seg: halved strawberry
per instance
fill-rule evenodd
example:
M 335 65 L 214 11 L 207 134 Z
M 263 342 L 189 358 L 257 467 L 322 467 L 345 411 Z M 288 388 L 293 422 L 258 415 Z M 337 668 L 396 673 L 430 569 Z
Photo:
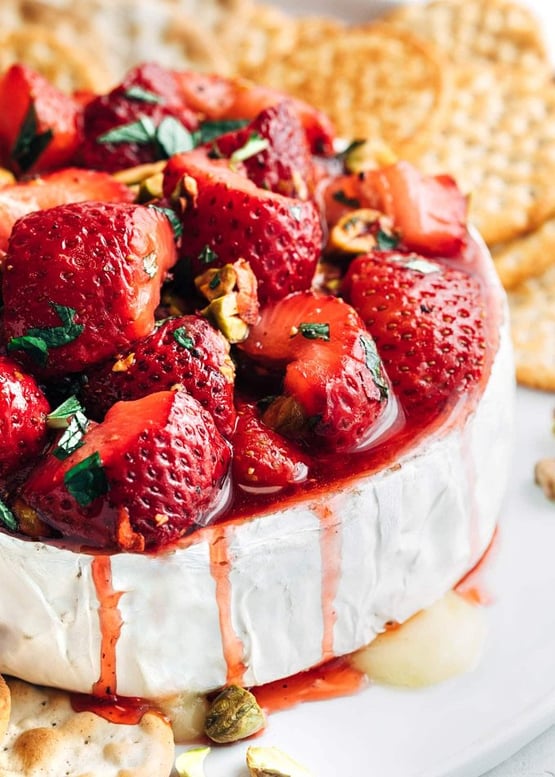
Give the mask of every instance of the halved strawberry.
M 60 91 L 41 75 L 24 64 L 13 64 L 0 79 L 0 156 L 3 164 L 19 174 L 50 170 L 67 164 L 73 160 L 81 135 L 81 107 L 78 101 Z
M 16 220 L 22 216 L 34 211 L 53 207 L 63 204 L 90 200 L 110 202 L 131 202 L 133 195 L 129 187 L 117 181 L 107 173 L 77 168 L 65 168 L 29 180 L 5 186 L 0 189 L 0 256 L 6 251 L 11 230 Z
M 276 374 L 276 395 L 283 375 L 282 395 L 272 399 L 262 417 L 263 421 L 281 434 L 339 451 L 353 450 L 365 443 L 387 406 L 388 386 L 373 341 L 356 312 L 339 298 L 320 296 L 312 292 L 301 292 L 288 296 L 263 310 L 258 324 L 252 327 L 248 339 L 239 347 L 259 365 Z
M 106 359 L 153 330 L 155 310 L 159 302 L 161 284 L 176 258 L 173 232 L 167 217 L 159 209 L 132 204 L 83 202 L 65 205 L 29 214 L 18 221 L 12 230 L 3 277 L 4 331 L 8 349 L 14 357 L 44 376 L 60 375 L 78 371 Z
M 313 202 L 291 198 L 259 188 L 241 172 L 242 161 L 211 159 L 205 147 L 191 152 L 174 156 L 165 167 L 164 194 L 169 197 L 182 194 L 189 199 L 182 215 L 183 232 L 181 255 L 189 264 L 193 275 L 200 275 L 210 266 L 222 266 L 242 258 L 248 261 L 258 281 L 258 292 L 261 303 L 281 297 L 292 291 L 309 288 L 321 250 L 322 232 L 318 210 Z
M 307 478 L 309 470 L 309 461 L 306 455 L 295 445 L 262 422 L 255 406 L 245 403 L 238 411 L 237 425 L 232 439 L 233 453 L 232 469 L 234 482 L 243 490 L 255 493 L 271 493 L 302 482 Z
M 0 436 L 2 443 L 0 450 L 0 477 L 4 477 L 18 469 L 23 464 L 39 455 L 46 442 L 47 434 L 46 417 L 50 410 L 49 403 L 33 377 L 23 372 L 19 364 L 7 357 L 0 356 Z
M 314 188 L 314 169 L 309 147 L 299 119 L 290 101 L 283 101 L 264 110 L 244 128 L 220 136 L 212 144 L 211 153 L 230 159 L 239 154 L 249 154 L 249 149 L 258 143 L 259 151 L 246 156 L 243 162 L 245 174 L 259 187 L 291 197 L 307 198 Z
M 458 188 L 454 180 L 448 176 L 425 176 L 408 162 L 402 161 L 395 164 L 349 176 L 341 176 L 331 181 L 325 193 L 327 219 L 331 224 L 335 223 L 352 208 L 369 208 L 381 210 L 391 218 L 405 248 L 430 256 L 454 256 L 460 253 L 465 245 L 467 237 L 467 199 Z
M 108 94 L 99 96 L 86 104 L 83 115 L 83 143 L 80 149 L 80 159 L 86 167 L 102 170 L 113 171 L 164 158 L 193 146 L 189 131 L 196 128 L 198 122 L 195 114 L 184 102 L 174 73 L 150 62 L 135 68 L 127 74 L 123 81 Z
M 357 310 L 375 341 L 389 378 L 404 408 L 411 413 L 435 413 L 467 391 L 480 380 L 486 368 L 487 340 L 487 305 L 478 279 L 462 271 L 433 262 L 416 255 L 393 252 L 377 252 L 355 259 L 350 266 L 342 288 L 345 297 Z
M 211 121 L 253 119 L 263 111 L 285 100 L 290 101 L 301 122 L 312 153 L 322 155 L 332 155 L 334 150 L 333 144 L 335 133 L 331 122 L 326 115 L 303 101 L 289 96 L 285 93 L 272 88 L 256 84 L 241 78 L 228 78 L 219 75 L 182 71 L 175 74 L 180 86 L 181 93 L 187 105 L 199 114 L 199 118 Z
M 227 503 L 226 477 L 230 460 L 230 448 L 216 428 L 210 415 L 205 412 L 196 400 L 183 391 L 166 391 L 152 394 L 133 402 L 120 402 L 113 406 L 101 424 L 91 424 L 72 435 L 59 439 L 50 453 L 33 471 L 23 487 L 14 508 L 16 515 L 23 509 L 35 511 L 38 519 L 67 538 L 96 547 L 129 551 L 153 550 L 176 540 L 194 528 L 209 523 Z
M 167 319 L 159 323 L 152 334 L 136 342 L 128 349 L 98 368 L 87 373 L 87 381 L 83 389 L 84 402 L 89 415 L 94 418 L 101 418 L 116 401 L 137 399 L 150 393 L 169 389 L 176 385 L 180 385 L 197 400 L 213 417 L 220 431 L 227 436 L 232 433 L 235 421 L 235 410 L 233 401 L 234 379 L 234 366 L 231 360 L 229 343 L 204 317 L 193 315 Z

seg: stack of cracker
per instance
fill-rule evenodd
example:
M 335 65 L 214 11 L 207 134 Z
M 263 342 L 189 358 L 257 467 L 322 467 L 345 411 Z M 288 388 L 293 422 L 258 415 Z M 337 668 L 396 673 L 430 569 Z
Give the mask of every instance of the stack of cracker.
M 380 138 L 400 157 L 408 159 L 428 173 L 451 173 L 470 198 L 470 217 L 490 246 L 501 281 L 509 292 L 518 377 L 522 384 L 555 391 L 555 275 L 555 83 L 538 21 L 528 9 L 514 0 L 442 0 L 398 6 L 382 19 L 349 27 L 336 18 L 288 15 L 277 7 L 248 0 L 81 0 L 4 0 L 0 8 L 0 70 L 15 60 L 26 61 L 63 88 L 107 91 L 136 62 L 153 59 L 173 68 L 192 68 L 245 77 L 273 86 L 313 103 L 331 116 L 340 135 L 346 138 Z

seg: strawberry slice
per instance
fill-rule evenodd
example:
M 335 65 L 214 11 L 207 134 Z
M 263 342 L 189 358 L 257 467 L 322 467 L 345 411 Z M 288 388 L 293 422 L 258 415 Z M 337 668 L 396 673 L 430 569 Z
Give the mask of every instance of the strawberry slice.
M 170 220 L 159 209 L 125 203 L 102 203 L 86 202 L 65 205 L 29 214 L 18 221 L 12 230 L 3 278 L 4 332 L 8 347 L 13 356 L 44 376 L 60 375 L 78 371 L 106 359 L 153 330 L 155 309 L 159 303 L 161 283 L 177 257 Z
M 338 177 L 331 182 L 325 193 L 326 213 L 329 223 L 335 223 L 352 208 L 369 208 L 381 210 L 391 217 L 395 229 L 400 235 L 404 247 L 429 256 L 456 256 L 465 248 L 467 237 L 467 199 L 461 192 L 453 179 L 448 176 L 425 176 L 408 162 L 403 161 L 375 170 L 368 170 L 356 175 Z
M 258 281 L 259 299 L 262 303 L 285 296 L 289 292 L 309 288 L 321 250 L 322 232 L 318 210 L 313 202 L 291 198 L 259 188 L 243 174 L 240 161 L 211 159 L 207 148 L 200 148 L 191 152 L 174 156 L 166 166 L 164 181 L 164 195 L 190 197 L 182 216 L 183 234 L 181 255 L 189 264 L 193 275 L 201 275 L 209 266 L 218 267 L 232 263 L 241 258 L 248 261 Z
M 436 413 L 478 382 L 484 373 L 488 346 L 486 340 L 487 305 L 478 279 L 460 270 L 427 260 L 417 255 L 394 252 L 377 252 L 354 259 L 342 284 L 344 295 L 360 314 L 374 340 L 394 389 L 406 411 L 413 413 Z
M 66 537 L 92 546 L 127 551 L 154 550 L 176 540 L 195 527 L 208 524 L 225 507 L 227 498 L 226 477 L 230 460 L 230 448 L 197 401 L 183 391 L 166 391 L 152 394 L 133 402 L 120 402 L 113 406 L 101 424 L 83 424 L 78 432 L 61 438 L 49 454 L 33 471 L 23 487 L 14 508 L 17 518 L 20 510 L 35 510 L 38 519 Z
M 234 366 L 231 360 L 229 342 L 202 316 L 189 315 L 165 320 L 156 327 L 155 331 L 95 370 L 89 372 L 83 392 L 86 409 L 92 418 L 101 418 L 112 404 L 121 400 L 134 400 L 153 392 L 169 389 L 178 384 L 198 400 L 203 407 L 211 414 L 221 432 L 228 436 L 232 433 L 235 422 L 235 410 L 233 400 L 234 378 Z
M 245 403 L 239 410 L 237 424 L 232 440 L 234 452 L 232 466 L 233 480 L 242 490 L 254 493 L 273 493 L 291 485 L 300 483 L 307 479 L 309 468 L 309 461 L 305 454 L 293 443 L 271 429 L 259 419 L 256 407 Z
M 0 79 L 0 156 L 3 164 L 18 174 L 50 170 L 66 165 L 73 159 L 81 138 L 81 107 L 78 101 L 60 91 L 41 75 L 23 64 L 13 64 Z
M 39 455 L 45 445 L 47 436 L 46 417 L 50 410 L 49 403 L 33 377 L 23 372 L 18 364 L 8 357 L 0 356 L 0 435 L 2 442 L 0 453 L 0 478 L 13 473 L 24 463 Z
M 184 103 L 175 74 L 154 63 L 148 63 L 139 66 L 130 71 L 121 83 L 106 95 L 100 95 L 86 104 L 83 115 L 83 143 L 80 149 L 80 159 L 86 167 L 113 172 L 125 168 L 170 157 L 172 154 L 192 148 L 192 139 L 189 131 L 196 128 L 198 122 L 195 113 Z
M 271 427 L 287 437 L 308 441 L 338 451 L 350 451 L 365 444 L 373 433 L 387 405 L 388 387 L 373 341 L 356 312 L 339 298 L 320 296 L 312 292 L 301 292 L 288 296 L 263 310 L 259 323 L 252 327 L 248 338 L 240 349 L 260 366 L 276 373 L 276 387 L 284 372 L 282 394 L 270 402 L 261 419 Z
M 292 197 L 307 198 L 314 188 L 314 170 L 309 147 L 299 119 L 290 101 L 284 101 L 266 109 L 244 128 L 218 137 L 212 145 L 211 153 L 230 159 L 242 152 L 248 153 L 249 146 L 258 143 L 261 150 L 246 157 L 243 163 L 245 173 L 258 187 Z
M 133 198 L 133 194 L 129 188 L 106 173 L 76 168 L 65 168 L 30 180 L 5 186 L 0 189 L 0 256 L 6 251 L 11 230 L 16 220 L 27 213 L 68 203 L 92 200 L 110 202 L 130 202 Z

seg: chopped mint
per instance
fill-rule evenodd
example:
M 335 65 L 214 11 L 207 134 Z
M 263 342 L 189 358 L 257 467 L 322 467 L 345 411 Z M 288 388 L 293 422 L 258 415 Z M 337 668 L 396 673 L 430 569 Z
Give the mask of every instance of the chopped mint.
M 383 377 L 381 366 L 381 361 L 378 354 L 374 340 L 368 335 L 361 334 L 360 340 L 365 356 L 365 363 L 371 374 L 374 383 L 380 391 L 380 399 L 383 400 L 387 398 L 389 393 L 389 388 Z
M 25 172 L 34 164 L 53 139 L 54 134 L 52 129 L 48 129 L 40 133 L 38 131 L 38 122 L 34 100 L 31 100 L 29 107 L 22 122 L 19 133 L 11 152 L 11 157 L 18 165 L 21 170 Z
M 133 85 L 125 91 L 125 97 L 142 102 L 153 104 L 159 104 L 165 102 L 161 96 L 138 85 Z
M 64 476 L 64 483 L 68 491 L 81 506 L 85 507 L 89 505 L 96 499 L 106 494 L 109 489 L 109 484 L 98 452 L 94 452 L 67 471 Z
M 230 158 L 230 162 L 232 166 L 240 162 L 245 161 L 250 158 L 265 150 L 269 147 L 269 143 L 268 139 L 264 138 L 257 132 L 253 132 L 244 145 L 233 152 Z
M 4 524 L 6 527 L 12 531 L 16 531 L 18 528 L 18 524 L 17 520 L 12 512 L 4 502 L 0 499 L 0 522 Z
M 334 200 L 348 207 L 357 209 L 360 208 L 360 201 L 356 198 L 351 198 L 347 196 L 344 190 L 338 190 L 332 193 L 332 197 Z
M 308 339 L 312 339 L 313 340 L 318 339 L 326 341 L 330 341 L 330 325 L 327 323 L 320 323 L 304 322 L 299 324 L 298 329 L 302 336 Z
M 84 325 L 73 323 L 77 310 L 51 302 L 50 304 L 62 322 L 62 326 L 29 329 L 25 335 L 12 338 L 8 344 L 8 350 L 25 350 L 40 366 L 45 366 L 48 360 L 49 349 L 67 344 L 75 340 L 84 330 Z
M 140 145 L 145 145 L 154 142 L 156 138 L 156 127 L 151 118 L 144 116 L 133 122 L 115 127 L 100 135 L 96 138 L 96 142 L 102 144 L 111 143 L 115 144 L 124 143 L 136 143 Z
M 69 457 L 72 453 L 84 444 L 83 438 L 87 430 L 88 424 L 88 420 L 82 411 L 77 411 L 71 419 L 67 428 L 62 435 L 56 447 L 52 452 L 54 456 L 60 460 L 64 460 Z
M 181 222 L 179 218 L 175 212 L 170 208 L 160 206 L 155 204 L 151 204 L 147 207 L 153 208 L 163 213 L 169 220 L 173 230 L 176 241 L 182 235 L 183 231 L 183 227 Z
M 163 158 L 169 158 L 178 153 L 189 151 L 194 147 L 194 142 L 192 134 L 174 117 L 166 116 L 161 122 L 157 128 L 155 134 L 155 140 L 161 152 Z
M 193 134 L 194 142 L 196 146 L 210 142 L 224 134 L 244 127 L 250 122 L 247 120 L 215 120 L 202 122 L 198 129 Z
M 380 229 L 379 229 L 376 235 L 376 241 L 378 250 L 391 250 L 397 248 L 400 241 L 399 237 L 394 234 L 388 233 Z
M 198 260 L 204 264 L 208 264 L 218 260 L 218 255 L 207 243 L 202 249 L 198 256 Z
M 174 338 L 177 343 L 188 350 L 194 351 L 194 341 L 188 333 L 186 327 L 182 326 L 174 330 L 173 335 Z
M 72 416 L 79 412 L 83 412 L 83 409 L 79 401 L 75 395 L 72 395 L 50 413 L 47 416 L 46 420 L 48 428 L 55 429 L 67 429 L 70 420 Z

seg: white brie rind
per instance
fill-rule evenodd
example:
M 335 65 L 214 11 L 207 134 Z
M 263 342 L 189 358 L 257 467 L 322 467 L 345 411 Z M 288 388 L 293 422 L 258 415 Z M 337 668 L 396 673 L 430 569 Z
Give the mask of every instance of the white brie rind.
M 401 622 L 444 595 L 481 557 L 492 538 L 507 479 L 511 448 L 514 390 L 512 354 L 506 319 L 501 328 L 500 344 L 487 385 L 469 413 L 453 420 L 399 459 L 395 466 L 371 475 L 358 476 L 331 493 L 311 494 L 272 512 L 202 530 L 190 545 L 160 555 L 116 554 L 110 557 L 112 589 L 120 594 L 101 604 L 92 575 L 95 556 L 0 533 L 0 671 L 33 682 L 90 694 L 102 674 L 107 637 L 115 639 L 115 692 L 124 696 L 163 697 L 185 690 L 205 692 L 234 680 L 250 687 L 294 674 L 334 656 L 347 654 L 369 643 L 390 621 Z M 118 634 L 107 635 L 102 620 L 109 608 L 122 625 Z M 492 296 L 502 300 L 501 288 L 492 280 Z

